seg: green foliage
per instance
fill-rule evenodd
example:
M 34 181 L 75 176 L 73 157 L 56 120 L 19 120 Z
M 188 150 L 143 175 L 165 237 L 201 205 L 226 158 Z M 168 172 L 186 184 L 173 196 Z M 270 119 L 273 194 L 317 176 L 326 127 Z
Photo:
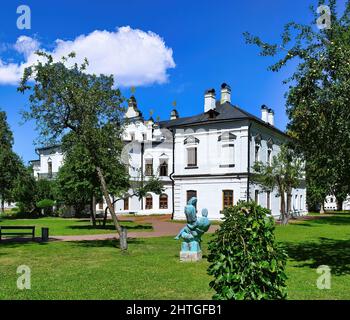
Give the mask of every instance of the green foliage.
M 300 186 L 304 173 L 304 166 L 302 160 L 296 156 L 292 149 L 285 145 L 282 145 L 279 154 L 273 157 L 271 163 L 256 162 L 253 167 L 254 170 L 251 181 L 261 186 L 264 190 L 269 191 L 276 189 L 281 200 L 281 210 L 283 223 L 288 223 L 289 213 L 291 209 L 291 204 L 288 202 L 286 207 L 285 193 L 287 193 L 288 199 L 291 199 L 292 189 Z
M 276 72 L 281 70 L 288 62 L 295 60 L 297 66 L 294 72 L 285 82 L 289 84 L 289 90 L 287 94 L 287 113 L 290 120 L 288 127 L 289 134 L 295 139 L 297 150 L 304 155 L 307 165 L 307 182 L 309 189 L 308 195 L 311 203 L 317 202 L 322 203 L 327 194 L 334 194 L 341 202 L 345 195 L 350 192 L 350 161 L 350 123 L 349 119 L 350 109 L 349 93 L 350 89 L 350 1 L 346 1 L 344 13 L 340 13 L 336 9 L 338 1 L 332 0 L 326 1 L 320 0 L 319 5 L 324 4 L 329 5 L 331 12 L 331 28 L 319 30 L 316 26 L 316 22 L 319 17 L 315 7 L 311 7 L 314 17 L 311 25 L 304 25 L 293 22 L 286 24 L 280 44 L 269 44 L 248 33 L 244 34 L 248 43 L 257 45 L 261 50 L 261 55 L 276 57 L 278 61 L 269 69 Z
M 223 213 L 224 215 L 224 220 L 219 230 L 216 231 L 214 239 L 209 244 L 209 249 L 210 253 L 207 261 L 211 263 L 207 272 L 215 278 L 210 283 L 210 287 L 214 289 L 216 293 L 213 298 L 219 300 L 239 300 L 286 299 L 286 278 L 285 269 L 287 254 L 277 245 L 274 234 L 275 223 L 272 217 L 268 216 L 270 212 L 266 209 L 259 206 L 253 202 L 240 202 L 237 206 L 226 208 Z
M 37 208 L 42 209 L 50 208 L 54 206 L 55 205 L 55 201 L 50 199 L 45 199 L 38 201 L 36 204 Z
M 7 122 L 7 117 L 5 112 L 0 111 L 0 200 L 2 212 L 4 211 L 3 205 L 5 201 L 10 202 L 14 200 L 12 195 L 15 181 L 20 174 L 23 167 L 23 163 L 17 154 L 13 152 L 12 148 L 13 142 L 13 135 Z
M 24 119 L 29 120 L 35 120 L 41 138 L 41 142 L 45 144 L 59 142 L 65 137 L 63 144 L 66 153 L 75 152 L 74 148 L 81 145 L 89 161 L 89 168 L 94 167 L 99 178 L 101 190 L 109 206 L 116 229 L 121 234 L 121 228 L 111 203 L 110 196 L 114 189 L 123 186 L 127 176 L 125 168 L 122 164 L 120 155 L 124 144 L 121 139 L 122 129 L 122 119 L 124 108 L 120 105 L 123 101 L 120 90 L 114 88 L 114 80 L 112 76 L 90 74 L 85 71 L 88 65 L 87 59 L 80 65 L 74 62 L 75 54 L 71 53 L 60 61 L 55 61 L 51 55 L 44 52 L 37 52 L 40 60 L 25 70 L 18 90 L 23 93 L 29 90 L 30 111 L 24 113 Z M 108 170 L 111 165 L 119 170 Z M 69 57 L 73 64 L 67 62 Z

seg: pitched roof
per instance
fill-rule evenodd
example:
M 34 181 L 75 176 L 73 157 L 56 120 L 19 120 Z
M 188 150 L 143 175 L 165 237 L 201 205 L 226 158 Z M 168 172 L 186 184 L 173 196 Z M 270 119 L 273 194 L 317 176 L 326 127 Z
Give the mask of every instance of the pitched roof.
M 216 101 L 215 116 L 216 117 L 212 117 L 213 112 L 206 112 L 193 116 L 180 118 L 172 120 L 162 121 L 160 123 L 161 127 L 171 128 L 192 125 L 197 125 L 209 123 L 213 123 L 230 121 L 243 120 L 249 120 L 253 121 L 273 130 L 278 132 L 283 135 L 288 136 L 286 133 L 271 125 L 265 122 L 259 118 L 252 114 L 242 109 L 227 102 L 221 105 L 220 101 Z

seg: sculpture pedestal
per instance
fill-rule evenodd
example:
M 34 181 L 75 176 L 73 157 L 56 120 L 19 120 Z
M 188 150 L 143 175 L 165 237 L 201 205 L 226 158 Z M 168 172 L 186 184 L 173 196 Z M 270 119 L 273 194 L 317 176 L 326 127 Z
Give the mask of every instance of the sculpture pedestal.
M 182 251 L 180 253 L 180 261 L 183 262 L 196 262 L 202 260 L 202 252 L 200 251 L 198 252 Z

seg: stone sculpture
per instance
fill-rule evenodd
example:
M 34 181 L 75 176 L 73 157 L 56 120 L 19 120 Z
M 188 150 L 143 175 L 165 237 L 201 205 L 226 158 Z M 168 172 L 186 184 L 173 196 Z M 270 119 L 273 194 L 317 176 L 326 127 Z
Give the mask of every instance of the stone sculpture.
M 197 212 L 196 207 L 197 199 L 198 198 L 194 197 L 189 200 L 187 205 L 184 211 L 186 216 L 187 222 L 186 226 L 180 230 L 179 234 L 175 238 L 176 240 L 183 239 L 181 247 L 180 257 L 180 261 L 198 261 L 202 259 L 201 242 L 201 238 L 204 233 L 207 232 L 211 224 L 208 218 L 208 210 L 203 208 L 202 212 L 202 216 L 197 219 Z

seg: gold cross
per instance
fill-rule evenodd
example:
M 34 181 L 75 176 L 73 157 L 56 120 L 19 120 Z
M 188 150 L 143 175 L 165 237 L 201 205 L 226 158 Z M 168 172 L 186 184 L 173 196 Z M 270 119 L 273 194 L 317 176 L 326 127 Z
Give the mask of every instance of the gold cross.
M 175 101 L 172 102 L 173 107 L 176 107 L 177 106 L 177 102 Z
M 134 94 L 135 94 L 136 90 L 136 88 L 137 87 L 133 86 L 131 88 L 131 93 Z

